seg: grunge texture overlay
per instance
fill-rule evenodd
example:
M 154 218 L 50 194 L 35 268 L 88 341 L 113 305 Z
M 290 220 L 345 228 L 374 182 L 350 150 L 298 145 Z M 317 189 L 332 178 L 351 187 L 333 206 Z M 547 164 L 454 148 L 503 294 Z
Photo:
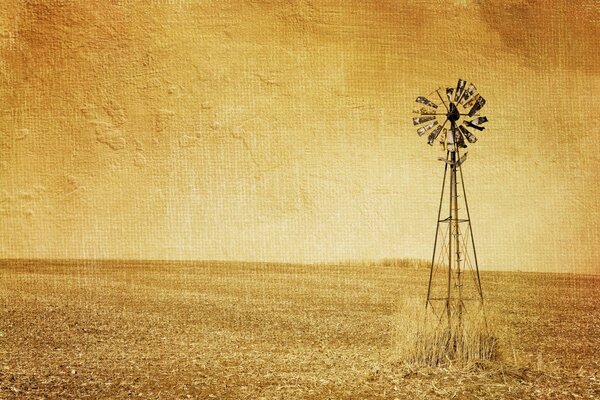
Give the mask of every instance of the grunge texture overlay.
M 410 120 L 415 98 L 441 85 L 455 85 L 459 77 L 475 83 L 487 101 L 486 114 L 490 119 L 463 168 L 482 268 L 586 272 L 598 273 L 599 210 L 598 206 L 600 55 L 596 41 L 600 34 L 600 11 L 596 1 L 312 1 L 102 1 L 6 0 L 0 6 L 0 144 L 2 151 L 0 170 L 0 256 L 4 258 L 215 259 L 303 262 L 430 256 L 442 173 L 440 151 L 420 141 Z

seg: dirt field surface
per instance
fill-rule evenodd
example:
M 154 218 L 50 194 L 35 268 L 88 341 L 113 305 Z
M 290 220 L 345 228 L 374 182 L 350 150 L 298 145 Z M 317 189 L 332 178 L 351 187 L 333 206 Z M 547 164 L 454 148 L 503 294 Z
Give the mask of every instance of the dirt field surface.
M 483 272 L 482 277 L 490 323 L 497 329 L 504 360 L 473 369 L 413 367 L 405 366 L 394 353 L 399 311 L 408 299 L 424 299 L 429 270 L 412 262 L 310 266 L 234 263 L 1 261 L 0 266 L 0 399 L 87 399 L 130 398 L 159 399 L 517 399 L 600 399 L 600 276 Z

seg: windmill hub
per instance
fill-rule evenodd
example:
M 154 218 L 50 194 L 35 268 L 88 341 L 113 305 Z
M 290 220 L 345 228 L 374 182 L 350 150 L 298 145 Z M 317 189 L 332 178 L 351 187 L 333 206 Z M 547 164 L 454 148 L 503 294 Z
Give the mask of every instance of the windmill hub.
M 450 103 L 450 105 L 448 113 L 447 112 L 447 117 L 449 121 L 454 122 L 458 121 L 460 118 L 460 113 L 454 103 Z

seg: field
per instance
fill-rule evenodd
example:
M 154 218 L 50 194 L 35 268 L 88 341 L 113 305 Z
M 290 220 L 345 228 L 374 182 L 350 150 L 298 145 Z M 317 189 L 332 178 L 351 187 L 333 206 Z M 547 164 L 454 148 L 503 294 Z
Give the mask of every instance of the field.
M 498 331 L 503 359 L 476 369 L 415 367 L 405 365 L 395 352 L 402 308 L 424 298 L 428 271 L 420 263 L 404 261 L 375 264 L 289 265 L 211 262 L 147 262 L 7 261 L 0 262 L 0 399 L 95 399 L 120 398 L 169 399 L 450 399 L 600 399 L 600 276 L 580 275 L 484 272 L 482 276 L 490 324 Z

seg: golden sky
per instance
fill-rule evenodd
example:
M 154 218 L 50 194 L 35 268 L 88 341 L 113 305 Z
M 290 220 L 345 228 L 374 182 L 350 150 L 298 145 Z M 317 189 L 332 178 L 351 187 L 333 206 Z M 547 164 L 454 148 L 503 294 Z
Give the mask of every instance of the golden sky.
M 481 268 L 559 271 L 600 272 L 599 177 L 600 7 L 596 1 L 271 1 L 253 0 L 27 1 L 7 0 L 0 5 L 1 155 L 0 174 L 0 257 L 214 259 L 305 262 L 402 257 L 430 258 L 444 165 L 436 159 L 444 154 L 418 137 L 411 120 L 416 98 L 462 78 L 475 83 L 487 101 L 484 114 L 490 119 L 463 167 Z

